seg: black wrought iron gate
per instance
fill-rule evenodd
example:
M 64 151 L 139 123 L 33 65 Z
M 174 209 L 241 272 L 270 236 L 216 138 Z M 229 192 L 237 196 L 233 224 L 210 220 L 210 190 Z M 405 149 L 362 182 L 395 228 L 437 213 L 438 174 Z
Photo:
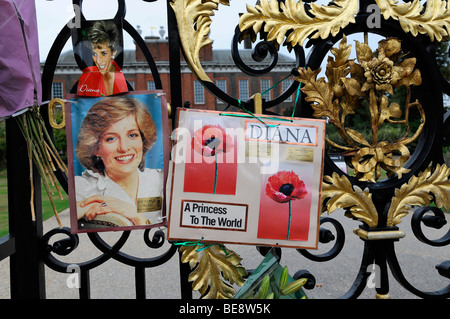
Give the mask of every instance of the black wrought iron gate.
M 272 113 L 268 109 L 277 105 L 303 87 L 295 108 L 295 117 L 325 117 L 336 126 L 349 146 L 329 139 L 344 155 L 354 174 L 345 174 L 326 153 L 323 191 L 324 211 L 343 208 L 349 216 L 361 223 L 355 233 L 364 243 L 364 251 L 360 261 L 360 269 L 352 286 L 341 298 L 357 298 L 364 289 L 368 276 L 367 268 L 374 263 L 380 268 L 381 285 L 376 288 L 378 298 L 389 298 L 388 268 L 405 289 L 422 298 L 448 298 L 450 294 L 450 260 L 443 260 L 436 266 L 438 274 L 447 285 L 439 291 L 424 292 L 411 285 L 404 276 L 396 255 L 395 245 L 404 235 L 398 225 L 407 210 L 406 205 L 423 206 L 411 212 L 413 233 L 421 242 L 447 250 L 450 243 L 450 231 L 438 239 L 429 239 L 421 228 L 442 228 L 445 224 L 445 209 L 449 209 L 450 197 L 449 171 L 443 159 L 443 146 L 448 147 L 448 137 L 444 132 L 449 124 L 449 114 L 443 106 L 443 94 L 450 95 L 450 84 L 440 73 L 435 54 L 437 45 L 448 39 L 448 5 L 445 1 L 429 0 L 423 6 L 415 1 L 396 4 L 387 0 L 340 0 L 321 7 L 310 1 L 284 0 L 261 0 L 244 15 L 236 28 L 231 50 L 235 63 L 245 73 L 252 76 L 267 74 L 276 66 L 278 50 L 284 42 L 296 55 L 296 67 L 292 71 L 293 83 L 283 93 L 271 100 L 262 100 L 263 113 Z M 31 196 L 26 144 L 15 119 L 7 119 L 9 221 L 11 234 L 0 239 L 0 260 L 9 257 L 11 262 L 11 298 L 45 298 L 44 266 L 65 274 L 72 264 L 61 261 L 58 256 L 68 255 L 77 248 L 79 238 L 66 228 L 57 228 L 43 234 L 40 192 L 35 193 L 36 221 L 31 220 L 30 203 L 23 199 Z M 167 0 L 168 24 L 170 52 L 170 87 L 172 112 L 183 105 L 181 74 L 180 50 L 202 84 L 227 105 L 256 113 L 254 98 L 244 102 L 220 90 L 196 61 L 196 50 L 206 44 L 205 38 L 193 45 L 191 38 L 205 31 L 198 18 L 208 19 L 222 5 L 234 5 L 229 0 Z M 407 109 L 418 107 L 418 111 L 417 143 L 411 155 L 405 148 L 411 135 L 391 142 L 366 141 L 363 135 L 348 127 L 343 118 L 356 112 L 348 105 L 365 98 L 371 111 L 372 122 L 367 124 L 374 131 L 381 122 L 394 122 L 403 115 L 398 112 L 399 104 L 388 103 L 392 90 L 401 84 L 407 88 Z M 127 241 L 131 232 L 125 230 L 114 245 L 107 244 L 100 235 L 92 233 L 87 236 L 102 253 L 98 258 L 78 262 L 81 278 L 80 298 L 90 298 L 90 270 L 112 258 L 135 269 L 136 298 L 145 298 L 145 270 L 165 263 L 172 258 L 179 258 L 178 246 L 173 245 L 156 257 L 142 258 L 121 253 L 121 248 Z M 330 251 L 316 256 L 315 251 L 297 250 L 304 257 L 317 262 L 332 262 L 345 244 L 345 235 L 338 221 L 324 214 L 320 224 L 330 223 L 336 232 L 320 228 L 320 243 L 335 242 Z M 66 25 L 56 38 L 47 58 L 42 76 L 43 101 L 51 99 L 51 86 L 58 58 L 71 33 Z M 366 57 L 368 43 L 358 43 L 356 60 L 345 56 L 346 37 L 357 33 L 365 35 L 376 34 L 386 40 L 378 42 L 378 52 Z M 256 60 L 260 61 L 269 54 L 272 63 L 262 71 L 247 66 L 240 57 L 238 43 L 246 37 L 257 41 L 253 52 Z M 163 89 L 153 57 L 138 32 L 124 19 L 124 29 L 142 50 L 154 77 L 157 89 Z M 317 80 L 312 72 L 320 67 L 331 50 L 336 59 L 329 66 L 328 80 L 334 76 L 332 72 L 344 72 L 331 84 Z M 143 239 L 149 249 L 160 248 L 166 240 L 164 230 L 146 230 Z M 169 274 L 180 277 L 182 298 L 192 298 L 192 289 L 188 279 L 190 271 L 188 264 L 180 263 L 180 274 Z M 63 172 L 57 172 L 60 183 L 67 192 L 67 178 Z M 303 40 L 312 48 L 309 56 L 305 58 Z M 380 166 L 389 173 L 385 180 L 378 176 Z M 34 189 L 40 189 L 39 176 L 34 172 Z M 125 0 L 119 0 L 119 14 L 125 11 Z M 297 276 L 307 276 L 314 282 L 314 270 L 309 274 L 302 273 Z M 260 254 L 266 254 L 269 248 L 257 247 Z M 82 6 L 82 0 L 73 0 L 74 5 Z M 377 90 L 385 90 L 388 94 L 376 95 Z M 46 118 L 46 107 L 41 107 L 41 114 Z M 432 18 L 431 9 L 439 7 L 435 14 Z M 281 257 L 282 248 L 274 250 Z M 57 235 L 66 237 L 54 241 Z M 403 123 L 409 128 L 407 118 Z

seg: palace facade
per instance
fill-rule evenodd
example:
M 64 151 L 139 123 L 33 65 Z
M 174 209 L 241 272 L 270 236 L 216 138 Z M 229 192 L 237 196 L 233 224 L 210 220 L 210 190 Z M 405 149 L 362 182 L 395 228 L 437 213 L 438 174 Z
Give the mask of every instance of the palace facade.
M 286 78 L 295 66 L 295 59 L 279 54 L 277 66 L 269 73 L 262 76 L 254 77 L 245 74 L 235 65 L 230 50 L 214 50 L 212 44 L 201 50 L 202 65 L 210 78 L 220 89 L 229 95 L 243 101 L 247 100 L 256 93 L 264 92 L 276 84 L 278 84 L 262 97 L 271 100 L 286 90 L 293 81 L 293 77 Z M 223 110 L 227 105 L 215 97 L 206 90 L 191 71 L 181 53 L 182 99 L 185 105 L 195 108 L 214 110 Z M 125 50 L 123 57 L 123 71 L 126 79 L 135 90 L 148 90 L 155 89 L 155 85 L 151 71 L 140 48 L 137 45 L 135 50 Z M 52 98 L 61 97 L 70 92 L 80 77 L 81 71 L 77 65 L 72 51 L 68 51 L 61 54 L 54 76 L 52 87 Z M 170 104 L 170 81 L 169 44 L 167 38 L 155 36 L 145 36 L 145 42 L 152 55 L 161 78 L 163 89 L 167 94 L 168 101 Z M 267 66 L 270 61 L 270 57 L 261 62 L 253 61 L 251 49 L 241 49 L 241 58 L 248 66 L 256 68 L 263 66 Z M 279 105 L 275 106 L 271 110 L 281 114 L 293 106 L 295 95 Z

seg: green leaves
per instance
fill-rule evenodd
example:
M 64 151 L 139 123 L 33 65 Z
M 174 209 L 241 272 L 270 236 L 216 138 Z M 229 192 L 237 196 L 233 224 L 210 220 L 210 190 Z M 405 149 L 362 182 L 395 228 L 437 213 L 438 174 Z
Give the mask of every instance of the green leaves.
M 270 280 L 270 276 L 268 275 L 266 275 L 262 281 L 259 289 L 257 293 L 257 295 L 256 299 L 267 299 L 267 298 L 269 294 Z M 273 294 L 272 292 L 272 296 L 273 298 Z
M 307 281 L 307 278 L 302 278 L 288 284 L 284 287 L 280 289 L 281 294 L 284 295 L 289 295 L 294 293 L 301 289 Z
M 276 282 L 270 275 L 266 275 L 261 282 L 259 289 L 253 297 L 255 299 L 280 299 L 280 297 L 294 294 L 302 288 L 306 283 L 308 279 L 306 278 L 302 278 L 288 283 L 289 279 L 289 275 L 287 265 L 283 269 L 280 278 L 279 285 L 277 288 Z
M 288 281 L 289 276 L 288 269 L 286 266 L 283 269 L 283 270 L 280 277 L 280 288 L 285 287 Z

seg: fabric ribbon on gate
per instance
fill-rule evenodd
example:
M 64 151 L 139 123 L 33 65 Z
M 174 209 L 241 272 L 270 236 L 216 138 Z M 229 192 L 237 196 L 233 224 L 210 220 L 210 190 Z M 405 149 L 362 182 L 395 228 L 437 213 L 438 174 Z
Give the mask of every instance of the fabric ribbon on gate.
M 0 2 L 0 118 L 7 117 L 31 106 L 41 104 L 41 88 L 40 65 L 38 35 L 36 12 L 34 1 L 20 0 L 4 0 Z

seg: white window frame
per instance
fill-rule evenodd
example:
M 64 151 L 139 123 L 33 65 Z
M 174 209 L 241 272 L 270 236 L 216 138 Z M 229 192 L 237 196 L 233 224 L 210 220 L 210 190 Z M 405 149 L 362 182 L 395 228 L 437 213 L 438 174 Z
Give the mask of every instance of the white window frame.
M 61 98 L 61 100 L 64 96 L 64 91 L 63 82 L 53 82 L 52 85 L 52 98 Z M 60 91 L 60 94 L 57 94 L 56 91 Z M 55 86 L 59 86 L 58 88 Z
M 291 85 L 293 81 L 293 80 L 288 78 L 288 79 L 283 80 L 282 83 L 282 92 L 285 92 Z M 291 95 L 284 101 L 287 102 L 292 102 L 293 100 L 292 95 Z
M 216 86 L 225 93 L 229 93 L 227 91 L 227 80 L 225 79 L 217 79 L 216 82 Z M 225 103 L 221 100 L 217 98 L 217 102 L 218 104 L 222 104 Z
M 154 81 L 147 81 L 147 90 L 156 90 L 156 86 Z
M 249 88 L 249 80 L 247 79 L 241 79 L 238 81 L 239 89 L 239 99 L 244 102 L 248 100 L 249 100 L 250 95 Z
M 194 103 L 197 104 L 205 104 L 205 99 L 204 88 L 200 81 L 194 80 L 193 87 L 194 85 Z
M 271 87 L 271 80 L 269 79 L 261 79 L 260 82 L 260 87 L 261 93 L 262 93 L 267 90 Z M 270 90 L 263 95 L 262 94 L 262 98 L 266 100 L 266 101 L 271 100 L 272 95 Z

